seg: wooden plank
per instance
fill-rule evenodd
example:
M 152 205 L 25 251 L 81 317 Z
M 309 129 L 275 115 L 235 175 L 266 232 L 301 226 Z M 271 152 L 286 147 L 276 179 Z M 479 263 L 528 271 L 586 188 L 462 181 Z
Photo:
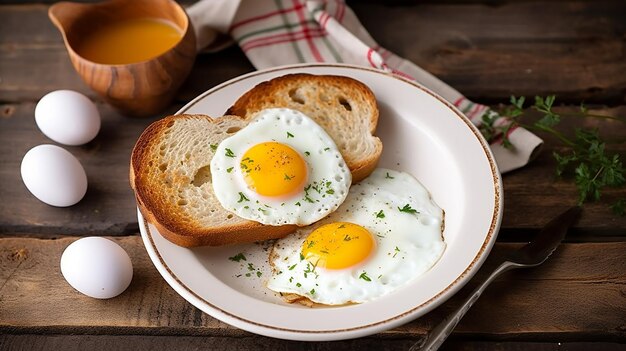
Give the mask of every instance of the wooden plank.
M 569 99 L 606 100 L 623 101 L 623 89 L 626 77 L 620 73 L 625 62 L 623 34 L 626 30 L 626 7 L 623 2 L 567 3 L 515 2 L 498 6 L 476 5 L 415 5 L 410 10 L 400 7 L 383 9 L 376 5 L 359 6 L 354 9 L 360 19 L 382 46 L 407 58 L 446 81 L 460 91 L 478 99 L 505 98 L 511 94 L 523 95 L 556 93 Z
M 622 1 L 604 1 L 592 2 L 514 2 L 491 6 L 483 4 L 457 4 L 417 3 L 405 6 L 387 6 L 383 4 L 353 4 L 355 12 L 374 38 L 383 46 L 409 59 L 436 75 L 473 99 L 490 102 L 507 99 L 510 94 L 524 95 L 557 93 L 570 102 L 586 101 L 623 103 L 626 83 L 626 51 L 623 36 L 626 31 L 626 6 Z M 60 35 L 46 19 L 47 6 L 42 4 L 0 7 L 0 76 L 4 78 L 0 90 L 0 101 L 35 100 L 47 92 L 62 86 L 87 91 L 85 87 L 73 71 L 63 48 Z M 226 79 L 253 70 L 239 49 L 234 48 L 226 54 L 201 55 L 187 83 L 181 90 L 180 98 L 184 100 L 193 97 Z M 26 70 L 36 73 L 31 75 L 21 74 Z
M 168 350 L 197 350 L 206 349 L 226 351 L 267 351 L 298 350 L 304 351 L 347 350 L 375 350 L 379 351 L 408 350 L 418 339 L 409 338 L 397 339 L 366 337 L 353 340 L 326 342 L 321 343 L 280 340 L 261 336 L 229 337 L 156 336 L 126 335 L 113 336 L 104 335 L 0 335 L 0 346 L 4 351 L 21 350 L 64 350 L 68 351 L 77 350 L 116 350 L 120 351 L 151 350 L 155 351 Z M 449 340 L 439 350 L 444 351 L 458 350 L 473 351 L 550 351 L 558 349 L 573 351 L 616 351 L 625 349 L 623 344 L 603 342 L 571 342 L 567 343 L 547 342 L 504 342 L 462 341 Z
M 108 300 L 91 299 L 76 292 L 64 280 L 57 267 L 63 250 L 75 237 L 55 240 L 8 238 L 0 239 L 0 334 L 118 334 L 211 336 L 222 337 L 249 337 L 250 334 L 229 326 L 197 310 L 176 294 L 159 275 L 149 259 L 139 236 L 113 238 L 129 253 L 134 265 L 134 278 L 128 290 L 118 297 Z M 626 325 L 623 317 L 626 313 L 626 259 L 626 242 L 603 244 L 563 244 L 545 264 L 537 268 L 512 272 L 499 279 L 489 288 L 456 329 L 455 336 L 464 337 L 487 335 L 498 340 L 569 341 L 600 340 L 626 342 Z M 422 318 L 378 336 L 393 338 L 411 338 L 422 336 L 459 304 L 459 298 L 468 294 L 475 280 L 449 301 Z M 484 267 L 477 274 L 478 279 L 484 278 L 506 253 L 520 246 L 519 244 L 497 244 Z
M 95 140 L 84 146 L 66 148 L 80 160 L 86 171 L 89 183 L 88 192 L 84 199 L 76 205 L 68 208 L 55 208 L 42 203 L 30 194 L 22 182 L 19 169 L 23 155 L 31 148 L 37 145 L 52 142 L 39 131 L 34 121 L 34 103 L 0 105 L 0 185 L 0 235 L 89 235 L 93 234 L 124 235 L 138 232 L 134 197 L 128 183 L 128 171 L 129 157 L 134 143 L 144 128 L 156 118 L 138 119 L 125 118 L 114 111 L 107 104 L 97 104 L 103 119 L 102 129 Z M 572 182 L 553 178 L 555 165 L 551 155 L 556 143 L 554 139 L 548 137 L 545 149 L 538 159 L 520 170 L 504 175 L 504 212 L 502 238 L 506 238 L 508 229 L 536 230 L 566 207 L 576 203 L 578 195 Z M 626 217 L 615 216 L 604 203 L 591 203 L 585 206 L 585 211 L 571 238 L 601 240 L 625 236 Z M 596 125 L 595 121 L 581 120 L 565 120 L 562 125 L 566 132 L 575 126 L 597 126 L 610 143 L 609 148 L 626 158 L 626 142 L 623 138 L 625 126 L 606 121 Z M 626 198 L 626 189 L 605 191 L 605 199 L 613 201 L 619 197 Z M 612 115 L 626 115 L 626 106 L 598 111 Z M 527 240 L 521 233 L 515 232 L 508 237 L 513 240 Z M 173 113 L 179 107 L 174 105 L 169 112 Z
M 50 91 L 61 89 L 71 89 L 82 93 L 95 100 L 101 100 L 97 94 L 88 88 L 73 68 L 64 47 L 57 46 L 38 47 L 40 46 L 14 49 L 7 53 L 4 47 L 0 46 L 0 76 L 2 80 L 0 87 L 0 103 L 8 103 L 24 101 L 36 101 Z M 185 104 L 203 92 L 225 81 L 254 70 L 252 66 L 242 52 L 235 46 L 217 54 L 207 54 L 198 56 L 192 72 L 176 96 L 174 104 Z M 25 70 L 31 73 L 24 74 Z

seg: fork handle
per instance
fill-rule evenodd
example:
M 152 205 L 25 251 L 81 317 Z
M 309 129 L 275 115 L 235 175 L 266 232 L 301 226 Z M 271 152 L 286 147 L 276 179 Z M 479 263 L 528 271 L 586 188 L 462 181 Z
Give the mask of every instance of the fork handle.
M 452 332 L 461 319 L 481 295 L 488 285 L 493 282 L 494 279 L 504 272 L 514 268 L 518 268 L 519 266 L 509 261 L 505 261 L 482 283 L 467 297 L 463 304 L 435 327 L 424 340 L 413 345 L 408 351 L 436 351 L 443 343 Z

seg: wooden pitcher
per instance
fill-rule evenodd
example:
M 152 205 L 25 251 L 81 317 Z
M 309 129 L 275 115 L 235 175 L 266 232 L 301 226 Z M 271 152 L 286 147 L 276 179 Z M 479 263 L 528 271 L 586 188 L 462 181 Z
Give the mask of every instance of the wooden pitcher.
M 110 0 L 105 2 L 93 4 L 62 2 L 52 5 L 49 10 L 49 17 L 61 32 L 73 66 L 87 85 L 123 114 L 131 116 L 148 116 L 160 112 L 170 104 L 176 92 L 188 75 L 194 63 L 196 52 L 194 31 L 186 13 L 174 0 Z M 135 18 L 150 18 L 167 20 L 177 26 L 183 34 L 181 39 L 169 50 L 154 58 L 135 63 L 110 65 L 93 62 L 82 57 L 75 51 L 78 44 L 92 31 L 115 21 L 126 20 Z

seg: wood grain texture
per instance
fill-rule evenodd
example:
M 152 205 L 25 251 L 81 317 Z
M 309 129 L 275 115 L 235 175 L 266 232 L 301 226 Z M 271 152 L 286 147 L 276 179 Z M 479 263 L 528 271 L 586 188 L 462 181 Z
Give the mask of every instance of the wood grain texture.
M 34 122 L 34 104 L 50 90 L 73 89 L 99 100 L 73 69 L 61 37 L 47 17 L 48 6 L 57 0 L 11 0 L 0 3 L 0 230 L 0 350 L 218 349 L 223 350 L 405 350 L 422 338 L 469 293 L 476 279 L 449 301 L 422 318 L 392 330 L 362 339 L 321 343 L 284 341 L 255 335 L 233 328 L 199 311 L 175 293 L 153 267 L 139 238 L 134 201 L 127 179 L 129 151 L 142 130 L 155 119 L 172 112 L 201 93 L 229 79 L 255 70 L 236 45 L 218 53 L 198 55 L 193 70 L 167 112 L 142 120 L 125 119 L 106 104 L 97 103 L 104 121 L 98 138 L 83 147 L 65 147 L 80 159 L 89 177 L 89 192 L 78 205 L 66 209 L 47 206 L 30 195 L 19 177 L 19 165 L 25 152 L 35 145 L 52 142 L 40 133 Z M 493 104 L 507 101 L 510 94 L 531 96 L 555 93 L 570 111 L 583 100 L 612 115 L 626 118 L 626 4 L 623 0 L 581 1 L 555 0 L 369 0 L 348 2 L 371 35 L 383 46 L 415 62 L 478 102 Z M 605 203 L 626 197 L 626 189 L 604 193 L 602 203 L 586 204 L 582 219 L 568 232 L 567 240 L 545 264 L 536 268 L 507 273 L 490 286 L 441 350 L 499 350 L 516 351 L 577 350 L 625 350 L 626 339 L 626 218 L 612 215 Z M 544 150 L 533 163 L 503 176 L 505 212 L 497 244 L 477 277 L 484 277 L 502 256 L 529 239 L 550 219 L 577 200 L 576 189 L 570 181 L 555 179 L 552 151 L 560 149 L 555 139 L 541 135 L 547 141 Z M 107 235 L 124 247 L 134 261 L 134 280 L 128 290 L 114 299 L 102 301 L 85 297 L 66 284 L 59 270 L 60 253 L 74 240 L 84 235 Z M 611 151 L 626 157 L 626 132 L 623 125 L 587 119 L 563 122 L 560 128 L 568 133 L 578 126 L 599 127 Z
M 88 334 L 196 335 L 222 337 L 249 337 L 251 334 L 229 326 L 199 311 L 176 294 L 159 275 L 149 259 L 139 236 L 113 238 L 129 253 L 134 266 L 134 278 L 128 290 L 116 298 L 103 301 L 89 298 L 73 290 L 64 280 L 58 268 L 60 257 L 65 247 L 74 241 L 75 237 L 55 240 L 7 238 L 0 239 L 0 333 Z M 625 243 L 602 244 L 563 244 L 545 264 L 537 268 L 512 272 L 495 281 L 457 327 L 454 335 L 460 337 L 487 335 L 491 338 L 505 340 L 534 340 L 583 341 L 587 340 L 626 341 L 626 276 Z M 476 284 L 474 280 L 453 298 L 423 318 L 378 335 L 382 338 L 412 338 L 424 335 L 438 321 L 459 304 L 459 298 L 469 293 L 469 288 Z M 477 274 L 478 279 L 488 274 L 505 254 L 520 246 L 519 244 L 497 244 L 485 265 Z
M 407 58 L 445 81 L 471 98 L 489 102 L 507 99 L 510 94 L 526 95 L 556 93 L 572 103 L 581 101 L 623 103 L 626 90 L 626 43 L 623 38 L 626 31 L 626 6 L 622 1 L 604 1 L 592 2 L 506 2 L 493 6 L 482 3 L 460 4 L 415 3 L 403 6 L 387 6 L 381 3 L 353 3 L 353 9 L 368 31 L 382 46 Z M 87 88 L 73 71 L 59 35 L 46 18 L 47 5 L 0 6 L 0 75 L 4 79 L 0 89 L 0 101 L 23 99 L 36 100 L 62 82 L 73 88 L 88 92 Z M 179 94 L 178 100 L 185 102 L 223 80 L 254 70 L 239 49 L 234 48 L 225 55 L 219 54 L 202 55 Z M 40 74 L 26 75 L 19 73 L 27 68 Z
M 157 118 L 129 119 L 122 116 L 106 104 L 97 104 L 102 117 L 102 128 L 98 136 L 85 146 L 65 147 L 79 159 L 86 171 L 89 183 L 87 195 L 77 205 L 67 208 L 51 207 L 39 201 L 28 192 L 21 179 L 19 170 L 23 155 L 31 148 L 37 145 L 52 142 L 39 131 L 34 120 L 34 103 L 0 105 L 0 196 L 5 201 L 0 201 L 0 236 L 13 235 L 32 235 L 43 236 L 104 234 L 109 235 L 124 235 L 138 232 L 135 200 L 128 182 L 130 155 L 133 145 L 143 130 Z M 522 169 L 503 175 L 505 211 L 502 226 L 501 239 L 514 240 L 527 240 L 527 236 L 515 229 L 536 230 L 565 208 L 576 203 L 578 194 L 572 181 L 555 179 L 554 173 L 555 165 L 552 155 L 556 142 L 553 138 L 547 138 L 545 148 L 538 158 Z M 606 205 L 618 198 L 626 198 L 626 189 L 616 190 L 609 189 L 604 194 L 605 202 L 587 204 L 582 218 L 568 240 L 581 240 L 585 238 L 593 241 L 612 240 L 625 236 L 626 217 L 615 216 Z M 588 126 L 597 127 L 610 143 L 608 148 L 626 157 L 625 127 L 613 122 L 570 119 L 563 122 L 564 132 L 569 133 L 574 127 Z M 626 106 L 598 111 L 612 115 L 626 117 Z M 172 106 L 168 112 L 173 113 L 180 106 Z
M 446 4 L 388 8 L 373 4 L 354 7 L 356 14 L 380 45 L 410 60 L 469 96 L 479 99 L 505 98 L 511 94 L 523 95 L 534 94 L 542 95 L 555 93 L 570 100 L 595 100 L 623 102 L 625 98 L 626 76 L 623 72 L 626 64 L 624 33 L 626 33 L 626 7 L 624 2 L 611 1 L 590 3 L 580 2 L 557 3 L 549 2 L 515 2 L 494 6 L 470 4 L 450 6 Z
M 150 350 L 158 351 L 165 350 L 209 350 L 232 351 L 280 351 L 299 350 L 304 351 L 375 350 L 380 351 L 407 350 L 420 338 L 399 338 L 395 339 L 368 337 L 352 340 L 333 342 L 303 342 L 279 340 L 260 336 L 228 337 L 157 336 L 125 335 L 116 336 L 106 335 L 0 335 L 0 349 L 7 351 L 28 350 L 32 351 L 45 350 L 63 350 L 67 351 L 100 349 L 121 351 Z M 617 351 L 625 349 L 623 344 L 603 342 L 550 343 L 544 342 L 492 342 L 478 341 L 462 342 L 449 340 L 439 350 L 444 351 L 462 350 L 467 351 L 552 351 L 556 350 L 577 351 Z

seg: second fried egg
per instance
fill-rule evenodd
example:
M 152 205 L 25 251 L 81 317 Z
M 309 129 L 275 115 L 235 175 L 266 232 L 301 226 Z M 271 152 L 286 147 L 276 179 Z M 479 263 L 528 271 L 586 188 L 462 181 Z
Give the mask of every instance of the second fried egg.
M 443 210 L 437 206 L 426 189 L 414 178 L 406 173 L 379 168 L 363 181 L 351 187 L 347 199 L 334 213 L 312 225 L 275 242 L 269 259 L 273 272 L 267 284 L 268 288 L 280 293 L 294 294 L 305 297 L 314 302 L 329 305 L 337 305 L 370 301 L 393 291 L 428 271 L 441 258 L 446 246 L 442 234 L 444 215 Z

